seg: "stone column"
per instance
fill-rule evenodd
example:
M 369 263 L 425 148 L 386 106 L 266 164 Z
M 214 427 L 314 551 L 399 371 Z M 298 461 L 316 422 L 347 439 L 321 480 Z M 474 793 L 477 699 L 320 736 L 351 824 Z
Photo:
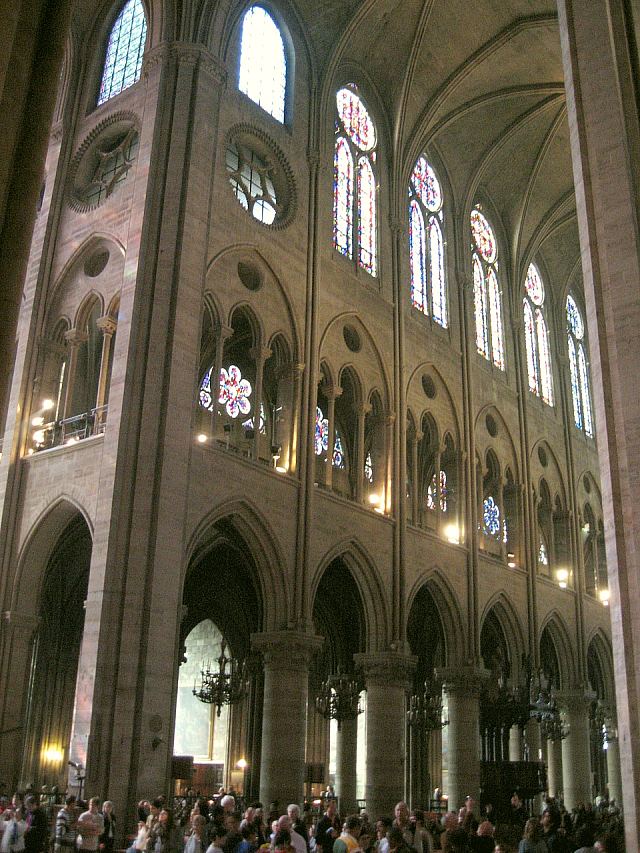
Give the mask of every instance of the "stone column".
M 613 718 L 609 718 L 606 723 L 606 744 L 607 746 L 606 753 L 609 799 L 615 802 L 618 807 L 622 807 L 623 797 L 620 758 L 620 750 L 617 726 L 617 721 Z
M 109 367 L 112 343 L 117 329 L 117 323 L 114 318 L 107 316 L 103 316 L 96 321 L 97 328 L 102 332 L 103 340 L 98 388 L 96 402 L 96 408 L 102 407 L 108 399 L 108 394 L 107 381 L 109 378 Z
M 218 401 L 220 388 L 220 373 L 222 365 L 225 341 L 233 335 L 233 329 L 223 324 L 217 324 L 215 331 L 215 359 L 211 370 L 210 379 L 210 385 L 212 402 L 211 421 L 211 433 L 213 440 L 220 435 L 219 423 L 220 423 L 219 405 Z
M 264 662 L 264 690 L 260 779 L 260 800 L 266 804 L 278 800 L 282 806 L 293 802 L 300 803 L 304 792 L 305 770 L 305 753 L 309 666 L 312 654 L 322 647 L 322 638 L 296 631 L 275 631 L 251 635 L 252 648 L 262 654 Z
M 556 798 L 562 795 L 563 791 L 562 782 L 563 777 L 562 770 L 562 740 L 546 740 L 547 754 L 547 787 L 549 795 Z
M 392 815 L 395 804 L 404 797 L 406 753 L 406 694 L 410 688 L 417 658 L 400 653 L 392 651 L 375 654 L 359 654 L 354 657 L 356 665 L 361 667 L 364 673 L 367 691 L 366 730 L 367 767 L 365 793 L 367 811 L 371 816 Z
M 327 489 L 332 489 L 333 467 L 333 456 L 335 440 L 335 400 L 342 394 L 342 388 L 331 386 L 324 389 L 325 394 L 327 401 L 328 441 L 325 465 L 325 485 Z
M 64 405 L 62 414 L 63 418 L 69 418 L 72 414 L 73 402 L 76 390 L 75 384 L 79 346 L 88 339 L 88 335 L 74 328 L 65 333 L 65 338 L 69 348 L 69 354 L 67 365 L 65 383 L 66 384 Z
M 479 800 L 480 782 L 479 696 L 483 679 L 484 671 L 471 666 L 463 666 L 439 671 L 437 675 L 448 697 L 448 715 L 449 723 L 446 734 L 448 738 L 448 764 L 447 779 L 442 781 L 449 799 L 449 809 L 455 811 L 464 804 L 465 796 L 470 795 Z
M 336 770 L 336 790 L 339 800 L 339 810 L 342 815 L 348 815 L 356 812 L 356 772 L 357 750 L 357 718 L 343 721 L 339 727 L 337 739 Z
M 256 378 L 254 391 L 253 416 L 253 428 L 254 432 L 253 445 L 253 457 L 256 461 L 260 459 L 261 438 L 260 429 L 260 424 L 262 401 L 263 375 L 265 362 L 272 354 L 270 348 L 260 347 L 253 347 L 249 354 L 254 359 L 255 367 L 255 374 Z
M 363 500 L 365 454 L 365 423 L 367 414 L 372 410 L 370 404 L 363 404 L 359 406 L 357 414 L 357 427 L 356 458 L 355 463 L 356 467 L 355 476 L 355 496 L 357 501 L 361 503 Z
M 598 442 L 607 557 L 609 572 L 613 651 L 627 850 L 640 849 L 640 654 L 640 552 L 637 545 L 640 533 L 640 481 L 636 475 L 640 458 L 640 411 L 637 382 L 628 380 L 636 375 L 640 356 L 640 301 L 637 297 L 637 283 L 640 279 L 638 148 L 640 144 L 640 127 L 636 99 L 635 46 L 633 36 L 632 4 L 610 0 L 558 0 L 558 10 L 584 284 Z
M 591 777 L 589 704 L 591 700 L 582 690 L 572 690 L 559 693 L 558 698 L 568 730 L 568 735 L 562 742 L 563 785 L 565 806 L 570 811 L 579 804 L 591 802 Z
M 21 767 L 22 747 L 25 737 L 25 724 L 28 718 L 28 710 L 23 703 L 28 684 L 32 650 L 32 641 L 40 620 L 31 614 L 19 613 L 12 611 L 7 611 L 1 614 L 0 625 L 0 684 L 15 684 L 15 689 L 4 690 L 0 696 L 0 776 L 11 789 L 18 790 L 25 781 L 19 778 Z
M 511 727 L 509 734 L 509 761 L 522 761 L 522 732 L 519 725 L 517 724 Z
M 412 516 L 412 523 L 417 526 L 420 522 L 419 488 L 418 477 L 418 450 L 419 444 L 423 437 L 422 433 L 417 431 L 412 440 L 411 452 L 412 480 L 411 496 Z

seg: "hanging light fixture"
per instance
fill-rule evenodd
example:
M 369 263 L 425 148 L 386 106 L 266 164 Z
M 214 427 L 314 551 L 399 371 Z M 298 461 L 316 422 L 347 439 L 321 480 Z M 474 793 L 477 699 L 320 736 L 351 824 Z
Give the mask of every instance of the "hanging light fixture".
M 438 730 L 449 724 L 448 720 L 442 721 L 442 694 L 437 683 L 429 679 L 425 679 L 421 692 L 414 693 L 410 698 L 407 714 L 407 721 L 412 728 L 421 729 L 428 731 Z
M 193 695 L 204 703 L 216 706 L 216 713 L 219 718 L 223 706 L 233 704 L 241 700 L 248 693 L 249 683 L 246 664 L 226 655 L 227 644 L 224 636 L 221 641 L 221 652 L 217 660 L 218 670 L 212 670 L 210 664 L 201 670 L 201 680 L 198 688 L 194 680 Z
M 340 672 L 330 675 L 321 685 L 315 700 L 315 706 L 318 713 L 326 719 L 336 719 L 340 731 L 342 721 L 356 718 L 363 711 L 360 700 L 360 695 L 364 687 L 359 677 Z

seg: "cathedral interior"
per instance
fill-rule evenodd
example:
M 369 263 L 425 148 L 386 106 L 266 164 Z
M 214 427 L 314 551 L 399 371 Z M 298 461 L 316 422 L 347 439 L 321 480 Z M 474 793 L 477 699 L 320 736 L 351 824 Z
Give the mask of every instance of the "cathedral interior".
M 636 4 L 625 0 L 115 0 L 2 1 L 0 88 L 4 129 L 0 147 L 0 426 L 0 779 L 8 790 L 28 783 L 77 787 L 80 766 L 87 793 L 111 798 L 125 815 L 136 801 L 189 783 L 210 790 L 229 785 L 262 802 L 298 802 L 333 782 L 343 807 L 383 814 L 400 798 L 426 806 L 437 787 L 454 807 L 495 783 L 497 767 L 536 773 L 531 796 L 549 793 L 571 807 L 606 793 L 624 809 L 628 850 L 638 849 L 640 776 L 637 634 L 640 629 L 640 397 L 639 112 Z M 228 667 L 230 694 L 218 704 L 197 696 L 215 677 L 218 659 Z M 332 705 L 337 696 L 352 706 L 341 717 Z

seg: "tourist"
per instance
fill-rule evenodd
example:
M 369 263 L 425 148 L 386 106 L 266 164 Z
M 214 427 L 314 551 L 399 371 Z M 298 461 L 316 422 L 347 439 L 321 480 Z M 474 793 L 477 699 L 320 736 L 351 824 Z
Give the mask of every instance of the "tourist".
M 334 798 L 327 802 L 326 810 L 324 815 L 317 824 L 315 836 L 317 845 L 321 848 L 322 853 L 332 853 L 334 842 L 340 833 L 340 824 L 337 815 L 337 804 Z
M 62 853 L 66 849 L 67 851 L 75 849 L 77 837 L 76 824 L 76 796 L 70 795 L 66 797 L 64 806 L 57 813 L 54 834 L 54 853 Z
M 206 850 L 209 846 L 206 841 L 205 834 L 206 820 L 204 816 L 200 814 L 196 814 L 192 819 L 191 824 L 192 828 L 190 833 L 186 840 L 184 848 L 184 853 L 206 853 Z M 148 847 L 148 853 L 155 853 L 155 851 L 150 851 Z M 158 853 L 164 853 L 164 851 L 158 851 Z
M 534 818 L 530 818 L 526 823 L 524 828 L 523 837 L 519 844 L 518 853 L 548 853 L 548 848 L 543 836 L 543 831 L 540 822 Z
M 113 853 L 115 840 L 116 828 L 116 818 L 113 812 L 113 804 L 109 799 L 103 803 L 102 812 L 104 827 L 103 831 L 99 837 L 99 849 L 105 851 L 105 853 Z
M 25 817 L 27 828 L 24 837 L 25 849 L 26 853 L 43 853 L 48 848 L 49 838 L 49 829 L 48 820 L 44 810 L 40 807 L 38 798 L 34 795 L 29 795 L 24 802 L 26 813 Z
M 85 851 L 98 851 L 99 839 L 104 830 L 104 822 L 102 814 L 99 811 L 100 800 L 96 797 L 92 797 L 89 801 L 88 810 L 82 813 L 78 819 L 77 827 L 78 835 L 78 849 Z
M 334 842 L 333 853 L 354 853 L 361 850 L 359 839 L 361 832 L 361 819 L 356 815 L 350 815 L 345 821 L 342 833 Z
M 290 804 L 287 808 L 287 813 L 290 819 L 292 830 L 302 837 L 308 851 L 308 834 L 306 825 L 301 818 L 300 807 L 296 804 Z
M 25 849 L 25 834 L 27 830 L 27 825 L 24 814 L 22 801 L 19 795 L 14 795 L 11 806 L 4 811 L 0 823 L 0 827 L 2 830 L 2 836 L 0 842 L 0 850 L 3 853 L 22 853 Z

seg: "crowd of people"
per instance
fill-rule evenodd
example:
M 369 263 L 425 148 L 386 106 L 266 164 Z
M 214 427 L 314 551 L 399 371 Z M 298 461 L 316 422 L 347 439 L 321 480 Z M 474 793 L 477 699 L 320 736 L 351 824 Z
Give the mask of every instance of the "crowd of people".
M 552 799 L 547 801 L 540 817 L 530 816 L 522 799 L 514 792 L 508 814 L 499 820 L 490 803 L 480 809 L 474 798 L 469 795 L 459 812 L 447 812 L 442 815 L 418 810 L 410 811 L 405 802 L 397 803 L 393 816 L 379 816 L 373 823 L 366 812 L 340 816 L 336 799 L 327 799 L 325 812 L 318 818 L 307 804 L 302 811 L 296 803 L 280 810 L 275 802 L 266 813 L 261 803 L 250 804 L 241 813 L 237 798 L 229 793 L 210 800 L 203 798 L 185 799 L 173 810 L 164 797 L 138 803 L 138 830 L 131 836 L 125 853 L 431 853 L 438 850 L 451 853 L 624 853 L 623 821 L 618 810 L 602 799 L 595 809 L 589 804 L 569 813 Z M 112 802 L 91 798 L 86 804 L 69 795 L 56 815 L 53 829 L 35 794 L 23 798 L 16 793 L 10 802 L 0 802 L 0 853 L 70 853 L 70 848 L 88 853 L 113 853 L 118 832 Z

